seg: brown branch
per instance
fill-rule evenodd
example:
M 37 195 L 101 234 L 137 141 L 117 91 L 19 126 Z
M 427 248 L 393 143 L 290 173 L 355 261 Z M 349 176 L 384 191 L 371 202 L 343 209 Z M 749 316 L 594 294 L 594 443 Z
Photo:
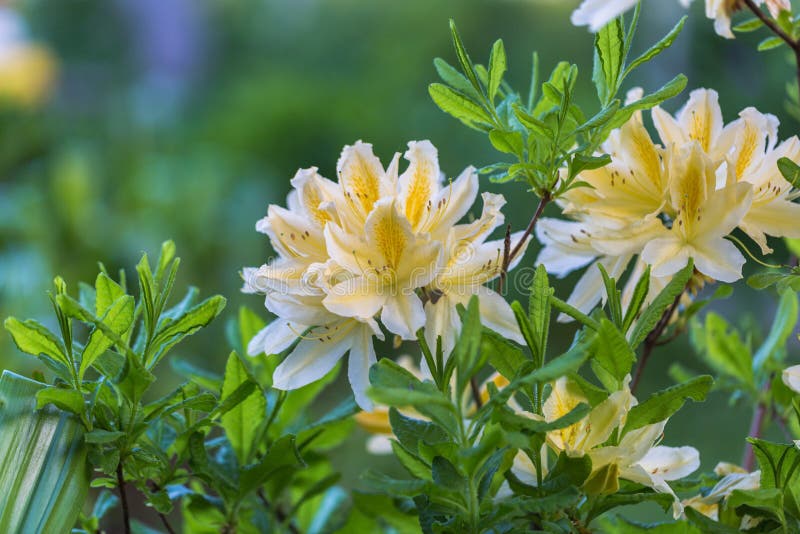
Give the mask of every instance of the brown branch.
M 498 285 L 498 293 L 503 294 L 504 290 L 505 280 L 507 276 L 508 267 L 510 263 L 511 245 L 511 224 L 507 225 L 504 240 L 504 249 L 500 275 Z
M 170 524 L 167 518 L 163 513 L 159 512 L 158 515 L 164 527 L 167 531 L 170 534 L 176 534 L 176 532 Z
M 518 243 L 509 252 L 510 244 L 510 230 L 506 234 L 506 240 L 503 261 L 500 273 L 500 280 L 498 286 L 498 292 L 502 293 L 505 280 L 510 264 L 521 251 L 525 243 L 534 230 L 537 223 L 542 214 L 545 207 L 550 201 L 551 197 L 549 192 L 545 192 L 540 199 L 536 210 Z
M 117 480 L 123 517 L 124 532 L 127 534 L 131 534 L 130 516 L 124 477 L 122 461 L 120 461 L 117 466 L 116 475 L 117 473 Z
M 677 295 L 670 307 L 664 312 L 658 322 L 645 339 L 643 349 L 630 387 L 631 393 L 635 393 L 637 387 L 641 379 L 645 367 L 654 348 L 659 344 L 659 340 L 667 327 L 671 318 L 675 312 L 679 304 L 681 298 L 684 292 Z

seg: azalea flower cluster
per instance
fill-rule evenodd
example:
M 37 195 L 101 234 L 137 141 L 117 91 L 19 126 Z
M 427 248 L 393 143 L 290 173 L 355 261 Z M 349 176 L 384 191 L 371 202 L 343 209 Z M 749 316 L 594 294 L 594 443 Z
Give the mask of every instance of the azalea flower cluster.
M 573 13 L 571 19 L 573 24 L 580 26 L 586 25 L 595 33 L 612 20 L 635 6 L 639 0 L 584 0 L 581 4 Z M 707 18 L 714 20 L 714 27 L 717 34 L 728 39 L 734 38 L 731 28 L 731 15 L 744 6 L 743 0 L 705 0 L 705 11 Z M 790 0 L 754 0 L 754 4 L 758 6 L 765 4 L 773 18 L 777 19 L 782 10 L 791 11 Z M 693 0 L 678 0 L 684 8 L 688 8 Z
M 486 241 L 493 230 L 505 222 L 501 209 L 505 202 L 503 196 L 483 192 L 483 214 L 469 223 L 457 224 L 468 213 L 478 194 L 478 176 L 471 166 L 445 187 L 435 147 L 428 141 L 408 143 L 406 171 L 399 173 L 399 153 L 385 169 L 368 144 L 360 142 L 344 148 L 337 165 L 338 183 L 324 178 L 313 168 L 299 170 L 292 180 L 286 208 L 270 204 L 266 216 L 256 224 L 257 230 L 266 234 L 278 256 L 267 264 L 243 270 L 245 292 L 264 293 L 266 308 L 278 317 L 249 342 L 249 354 L 278 354 L 294 347 L 272 375 L 274 388 L 295 389 L 322 378 L 349 351 L 348 375 L 358 404 L 366 410 L 373 406 L 366 395 L 369 367 L 377 361 L 372 337 L 384 338 L 384 329 L 402 339 L 414 340 L 420 327 L 433 348 L 440 336 L 444 355 L 451 351 L 462 326 L 456 306 L 467 303 L 472 295 L 478 295 L 483 324 L 512 340 L 524 342 L 509 305 L 500 295 L 483 285 L 500 275 L 504 261 L 504 240 Z M 511 269 L 521 258 L 521 253 L 506 265 Z M 510 238 L 517 244 L 522 234 Z
M 740 278 L 745 256 L 727 237 L 737 227 L 755 241 L 764 254 L 771 252 L 766 236 L 800 237 L 800 205 L 792 201 L 799 195 L 778 171 L 777 161 L 781 158 L 800 159 L 800 142 L 796 136 L 777 144 L 778 119 L 748 106 L 736 120 L 724 125 L 716 91 L 701 89 L 693 91 L 684 107 L 674 117 L 657 106 L 651 113 L 661 144 L 652 141 L 640 113 L 612 134 L 602 148 L 612 158 L 609 166 L 581 173 L 577 179 L 589 185 L 571 190 L 559 200 L 564 213 L 574 220 L 542 219 L 537 226 L 537 236 L 544 245 L 538 259 L 550 272 L 561 277 L 588 264 L 592 264 L 575 286 L 568 302 L 582 311 L 588 311 L 600 301 L 604 291 L 598 263 L 613 277 L 619 279 L 637 257 L 622 299 L 629 299 L 633 288 L 648 264 L 651 268 L 651 296 L 692 259 L 696 269 L 703 277 L 730 283 Z
M 667 419 L 622 434 L 630 409 L 638 403 L 629 389 L 629 375 L 620 390 L 612 393 L 595 407 L 584 418 L 565 428 L 549 431 L 546 436 L 546 445 L 557 455 L 564 453 L 572 457 L 590 456 L 593 475 L 606 469 L 611 485 L 619 478 L 638 483 L 674 497 L 674 514 L 676 518 L 682 514 L 683 506 L 667 482 L 686 477 L 700 467 L 699 452 L 691 446 L 671 447 L 660 445 Z M 578 384 L 564 376 L 551 384 L 551 391 L 543 405 L 543 416 L 537 416 L 526 411 L 511 398 L 507 405 L 519 415 L 553 422 L 565 416 L 579 405 L 588 403 Z M 392 452 L 391 441 L 394 437 L 389 420 L 389 409 L 378 404 L 371 412 L 361 412 L 355 416 L 358 424 L 371 435 L 367 442 L 367 450 L 374 454 L 388 454 Z M 534 463 L 524 452 L 518 451 L 512 469 L 519 479 L 531 485 L 538 484 Z M 496 371 L 479 388 L 480 399 L 485 403 L 489 398 L 489 383 L 502 390 L 510 382 Z M 420 379 L 431 378 L 408 356 L 402 356 L 397 360 L 400 365 Z M 476 408 L 470 395 L 461 400 L 467 419 Z M 608 444 L 612 435 L 623 435 L 617 444 Z M 420 418 L 419 414 L 406 410 L 405 416 Z M 700 507 L 699 497 L 688 504 Z M 707 496 L 702 503 L 711 502 L 712 496 Z

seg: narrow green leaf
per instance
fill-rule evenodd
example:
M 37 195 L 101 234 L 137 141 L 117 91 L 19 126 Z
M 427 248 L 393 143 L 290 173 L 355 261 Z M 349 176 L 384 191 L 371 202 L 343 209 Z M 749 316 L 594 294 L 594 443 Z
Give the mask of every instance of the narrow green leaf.
M 616 280 L 610 277 L 601 262 L 596 263 L 602 275 L 607 298 L 607 303 L 612 321 L 618 327 L 622 327 L 622 315 L 621 292 L 617 289 Z
M 104 324 L 119 337 L 123 337 L 126 332 L 131 328 L 134 320 L 134 300 L 132 296 L 124 295 L 118 298 L 109 306 L 105 307 L 105 312 L 101 319 Z M 79 372 L 79 380 L 82 380 L 87 369 L 109 348 L 115 343 L 114 339 L 104 334 L 103 330 L 95 328 L 92 332 L 82 354 Z
M 249 460 L 254 447 L 258 447 L 254 440 L 257 434 L 257 430 L 266 414 L 266 400 L 260 388 L 254 388 L 251 394 L 221 417 L 221 424 L 241 466 Z M 228 359 L 220 398 L 223 402 L 231 396 L 236 389 L 247 382 L 252 380 L 249 373 L 237 354 L 233 351 Z
M 481 131 L 488 131 L 491 123 L 491 119 L 484 109 L 464 94 L 457 91 L 445 85 L 438 83 L 434 83 L 429 86 L 429 94 L 439 108 L 443 111 L 449 114 L 471 128 Z
M 783 157 L 777 161 L 778 168 L 783 177 L 791 184 L 793 188 L 800 188 L 800 166 L 789 158 Z
M 596 335 L 596 352 L 593 361 L 604 368 L 615 380 L 618 386 L 625 378 L 630 372 L 636 356 L 622 332 L 612 323 L 603 317 L 600 322 L 600 327 Z
M 98 274 L 95 283 L 95 313 L 97 317 L 102 317 L 116 300 L 124 295 L 125 293 L 119 284 L 102 272 Z
M 82 425 L 75 417 L 62 411 L 47 407 L 36 411 L 36 393 L 46 386 L 4 370 L 0 382 L 0 448 L 3 452 L 0 460 L 0 532 L 68 532 L 74 527 L 89 491 L 90 469 L 87 460 Z
M 450 25 L 451 35 L 458 59 L 464 73 L 477 92 L 481 94 L 481 87 L 477 78 L 473 64 L 464 46 L 457 29 L 454 21 L 451 18 Z
M 622 333 L 626 334 L 630 328 L 640 311 L 649 293 L 650 281 L 650 266 L 648 265 L 637 282 L 623 320 Z
M 688 17 L 684 15 L 675 26 L 671 29 L 669 33 L 629 64 L 625 71 L 624 77 L 641 65 L 648 62 L 667 49 L 672 46 L 675 40 L 682 30 Z
M 621 18 L 616 18 L 605 26 L 595 35 L 595 60 L 593 77 L 600 102 L 605 106 L 617 92 L 622 67 L 624 48 L 624 38 Z
M 700 402 L 704 400 L 713 383 L 712 377 L 708 375 L 702 375 L 694 378 L 684 383 L 676 385 L 656 393 L 651 396 L 645 401 L 633 407 L 629 412 L 623 434 L 642 427 L 662 421 L 668 418 L 681 408 L 686 400 L 690 399 L 696 402 Z
M 744 33 L 752 32 L 756 30 L 763 26 L 763 22 L 758 18 L 752 18 L 736 25 L 732 29 L 737 32 Z
M 14 317 L 10 317 L 5 320 L 4 324 L 5 328 L 9 331 L 17 347 L 23 352 L 36 356 L 43 354 L 69 367 L 70 363 L 66 355 L 66 352 L 62 342 L 43 326 L 34 320 L 28 320 L 21 322 Z
M 502 39 L 498 39 L 494 44 L 490 56 L 488 74 L 489 74 L 488 87 L 488 97 L 490 102 L 493 102 L 501 83 L 507 67 L 506 62 L 506 55 Z
M 445 84 L 449 85 L 450 87 L 474 100 L 478 100 L 481 98 L 479 93 L 474 88 L 466 77 L 444 60 L 440 58 L 434 58 L 434 65 L 439 76 Z
M 757 51 L 761 52 L 771 50 L 779 47 L 784 45 L 784 41 L 780 37 L 775 36 L 771 37 L 764 38 L 757 46 Z
M 647 336 L 653 329 L 666 311 L 670 308 L 675 300 L 682 294 L 693 273 L 694 268 L 692 260 L 689 264 L 676 274 L 660 293 L 656 296 L 650 305 L 643 311 L 641 316 L 635 325 L 630 336 L 630 346 L 635 349 L 640 344 L 644 341 Z
M 53 387 L 49 387 L 40 390 L 36 395 L 37 405 L 37 409 L 41 409 L 47 405 L 52 404 L 60 409 L 79 416 L 83 414 L 84 408 L 84 398 L 81 393 L 73 389 L 66 389 Z
M 547 276 L 547 270 L 543 265 L 539 265 L 536 269 L 530 289 L 530 294 L 528 298 L 528 314 L 530 321 L 532 338 L 536 348 L 534 355 L 535 366 L 541 367 L 544 363 L 547 352 L 547 341 L 550 331 L 550 299 L 556 291 L 550 285 L 550 281 Z
M 757 370 L 761 369 L 765 364 L 769 360 L 776 357 L 783 348 L 798 322 L 798 297 L 796 293 L 789 288 L 782 293 L 773 323 L 766 339 L 754 356 L 753 361 L 753 368 Z

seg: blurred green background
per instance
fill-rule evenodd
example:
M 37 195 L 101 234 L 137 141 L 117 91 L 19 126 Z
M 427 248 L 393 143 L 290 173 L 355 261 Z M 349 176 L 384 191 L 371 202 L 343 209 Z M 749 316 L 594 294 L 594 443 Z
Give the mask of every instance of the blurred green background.
M 583 28 L 571 27 L 568 17 L 578 0 L 407 0 L 403 2 L 351 0 L 29 0 L 0 7 L 0 316 L 35 317 L 52 326 L 46 293 L 55 274 L 61 274 L 74 289 L 79 280 L 93 280 L 99 260 L 111 270 L 131 268 L 144 250 L 156 255 L 163 239 L 175 239 L 182 260 L 179 284 L 199 286 L 204 294 L 221 293 L 229 298 L 226 319 L 244 304 L 266 315 L 259 297 L 239 294 L 241 266 L 262 264 L 272 255 L 267 239 L 253 230 L 269 203 L 283 203 L 296 168 L 315 165 L 331 178 L 342 146 L 360 139 L 370 142 L 385 162 L 409 140 L 429 138 L 439 148 L 443 171 L 453 177 L 469 164 L 481 166 L 497 158 L 483 137 L 439 112 L 427 95 L 427 85 L 436 79 L 432 61 L 437 55 L 454 62 L 447 21 L 454 18 L 475 60 L 485 61 L 494 38 L 503 37 L 508 51 L 512 86 L 528 90 L 531 51 L 538 50 L 544 72 L 562 58 L 579 64 L 579 97 L 585 109 L 596 109 L 591 75 L 592 36 Z M 781 138 L 795 133 L 797 124 L 783 113 L 784 86 L 793 70 L 783 52 L 755 53 L 756 35 L 727 42 L 715 36 L 697 1 L 685 30 L 673 48 L 636 74 L 629 83 L 652 91 L 681 71 L 689 77 L 689 88 L 709 86 L 719 90 L 726 120 L 732 120 L 741 108 L 751 104 L 781 117 Z M 711 469 L 718 460 L 739 461 L 750 414 L 718 395 L 704 406 L 689 406 L 667 426 L 666 445 L 693 444 L 701 450 L 704 468 Z M 677 1 L 646 0 L 636 47 L 641 51 L 670 29 L 683 13 Z M 220 372 L 228 351 L 222 320 L 178 350 L 180 355 Z M 733 300 L 717 306 L 728 319 L 747 316 L 762 326 L 772 319 L 773 295 L 755 293 L 742 284 Z M 666 370 L 676 360 L 692 368 L 695 358 L 685 338 L 658 351 L 646 373 L 642 394 L 671 383 Z M 507 213 L 515 228 L 524 228 L 535 203 L 520 184 L 497 186 L 486 182 L 483 189 L 504 193 L 509 201 Z M 348 484 L 355 484 L 367 461 L 360 429 L 337 457 Z M 1 366 L 30 373 L 37 364 L 17 352 L 7 335 L 0 336 Z M 553 338 L 561 348 L 568 344 L 574 328 L 558 326 Z M 28 64 L 7 51 L 32 46 Z M 165 365 L 163 390 L 180 379 Z M 558 284 L 557 293 L 566 297 L 575 275 Z M 523 260 L 530 266 L 536 257 L 533 248 Z M 683 97 L 665 106 L 675 111 Z

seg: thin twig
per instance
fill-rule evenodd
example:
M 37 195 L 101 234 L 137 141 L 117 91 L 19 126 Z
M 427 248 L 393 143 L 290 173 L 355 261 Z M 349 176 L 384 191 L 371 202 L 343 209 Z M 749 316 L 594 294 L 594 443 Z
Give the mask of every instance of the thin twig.
M 658 344 L 658 342 L 678 306 L 684 291 L 677 295 L 670 307 L 664 312 L 658 322 L 645 339 L 643 349 L 630 388 L 631 392 L 635 393 L 637 387 L 641 379 L 644 369 L 653 350 Z
M 117 480 L 123 517 L 124 530 L 125 534 L 130 534 L 131 532 L 130 517 L 126 491 L 125 486 L 125 481 L 123 471 L 122 461 L 120 461 L 117 466 L 116 475 L 117 473 Z
M 165 514 L 159 512 L 158 515 L 163 525 L 169 534 L 176 534 L 176 532 L 170 524 Z
M 748 434 L 749 437 L 760 438 L 763 430 L 766 416 L 768 412 L 768 405 L 760 398 L 757 400 Z M 747 441 L 743 455 L 742 467 L 748 472 L 752 472 L 755 466 L 755 454 L 752 445 Z M 771 385 L 771 379 L 765 381 L 762 391 L 765 394 L 769 392 Z
M 524 244 L 535 228 L 537 222 L 542 214 L 545 207 L 551 200 L 550 193 L 546 191 L 540 199 L 540 200 L 536 210 L 523 235 L 509 255 L 509 265 L 511 261 L 513 261 L 522 248 Z
M 476 405 L 476 409 L 480 409 L 482 407 L 483 403 L 481 396 L 479 387 L 475 375 L 470 380 L 470 385 L 473 398 Z
M 507 225 L 504 240 L 504 247 L 502 263 L 498 286 L 498 293 L 503 294 L 504 290 L 505 280 L 507 275 L 508 267 L 510 263 L 511 245 L 511 224 Z
M 773 19 L 768 16 L 755 4 L 754 0 L 743 0 L 748 9 L 766 26 L 777 36 L 789 46 L 794 53 L 797 67 L 798 91 L 800 91 L 800 40 L 796 40 L 786 33 Z

